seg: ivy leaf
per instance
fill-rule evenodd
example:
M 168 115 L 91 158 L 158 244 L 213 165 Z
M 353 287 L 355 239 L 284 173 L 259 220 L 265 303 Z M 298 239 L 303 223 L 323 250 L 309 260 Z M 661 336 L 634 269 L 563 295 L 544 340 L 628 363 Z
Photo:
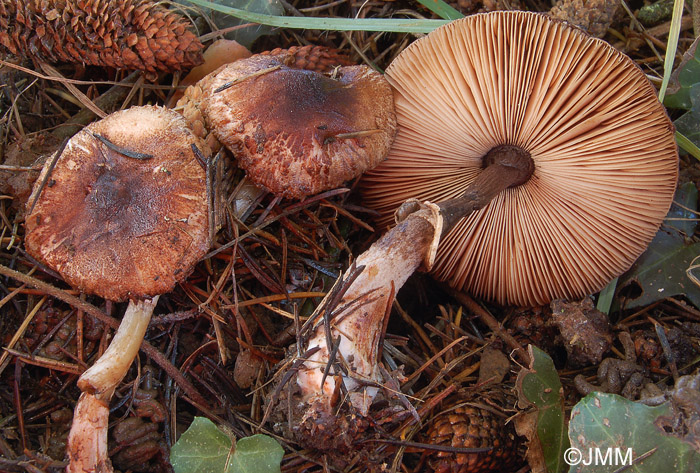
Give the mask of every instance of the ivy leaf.
M 271 437 L 259 434 L 243 438 L 236 443 L 234 438 L 220 429 L 209 419 L 202 417 L 195 417 L 194 421 L 173 446 L 171 450 L 170 460 L 175 473 L 280 473 L 280 465 L 284 452 L 281 446 Z
M 569 446 L 565 422 L 562 386 L 552 360 L 547 354 L 538 348 L 531 345 L 528 348 L 531 362 L 529 368 L 524 368 L 519 372 L 516 382 L 520 408 L 532 408 L 533 411 L 516 419 L 516 428 L 518 433 L 527 437 L 529 441 L 528 460 L 533 471 L 541 471 L 545 468 L 550 473 L 559 473 L 565 471 L 564 452 Z
M 569 425 L 569 436 L 572 446 L 580 452 L 579 462 L 571 467 L 568 473 L 604 473 L 623 470 L 632 473 L 654 473 L 662 471 L 672 471 L 682 473 L 689 473 L 697 471 L 697 466 L 700 462 L 700 452 L 693 449 L 691 442 L 665 432 L 669 429 L 669 423 L 673 424 L 674 412 L 669 401 L 657 406 L 647 406 L 613 394 L 594 392 L 585 397 L 573 408 Z M 606 461 L 600 461 L 607 455 Z M 596 451 L 600 455 L 596 459 Z
M 231 457 L 227 473 L 280 473 L 280 465 L 284 451 L 277 441 L 267 435 L 257 434 L 252 436 L 240 439 L 237 445 L 235 454 Z
M 202 417 L 195 417 L 189 428 L 182 434 L 177 442 L 172 446 L 170 458 L 175 473 L 191 473 L 224 472 L 228 456 L 233 454 L 233 439 L 222 431 L 209 419 Z
M 697 94 L 697 88 L 693 88 L 700 83 L 700 52 L 697 47 L 700 40 L 699 36 L 692 44 L 685 53 L 681 62 L 677 68 L 672 74 L 668 91 L 664 100 L 664 105 L 669 107 L 690 110 L 693 108 L 693 102 L 691 98 L 693 94 Z
M 687 271 L 693 260 L 700 252 L 700 243 L 692 241 L 687 237 L 693 235 L 698 215 L 695 210 L 698 194 L 697 189 L 693 183 L 687 183 L 679 188 L 674 199 L 674 203 L 664 225 L 659 231 L 646 250 L 621 279 L 620 288 L 631 287 L 635 283 L 641 290 L 641 294 L 628 300 L 625 307 L 630 309 L 645 306 L 658 300 L 678 295 L 685 295 L 696 307 L 700 307 L 700 288 L 689 277 Z
M 272 27 L 255 24 L 248 22 L 218 11 L 204 7 L 199 7 L 207 14 L 218 29 L 227 29 L 246 24 L 246 26 L 228 31 L 224 36 L 228 39 L 234 40 L 246 47 L 250 49 L 254 41 L 261 36 L 271 34 L 273 30 Z M 285 12 L 284 7 L 279 0 L 217 0 L 213 2 L 220 6 L 232 8 L 251 13 L 268 15 L 273 16 L 284 16 Z M 184 4 L 190 3 L 183 0 L 178 2 Z

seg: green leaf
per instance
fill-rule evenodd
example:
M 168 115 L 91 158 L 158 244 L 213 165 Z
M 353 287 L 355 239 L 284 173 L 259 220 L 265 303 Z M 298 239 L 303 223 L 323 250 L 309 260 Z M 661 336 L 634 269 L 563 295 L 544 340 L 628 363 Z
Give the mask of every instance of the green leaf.
M 698 223 L 697 203 L 698 201 L 698 190 L 694 183 L 690 182 L 686 182 L 678 187 L 674 197 L 674 201 L 664 221 L 665 225 L 673 228 L 687 236 L 692 236 Z
M 170 458 L 175 473 L 280 473 L 280 465 L 284 451 L 277 441 L 268 436 L 259 434 L 240 439 L 236 444 L 234 438 L 224 432 L 208 419 L 203 417 L 195 417 L 189 428 L 172 447 Z
M 669 402 L 652 407 L 628 400 L 618 395 L 595 392 L 588 395 L 573 408 L 569 425 L 569 435 L 571 446 L 581 453 L 583 462 L 571 466 L 570 473 L 608 473 L 624 468 L 625 473 L 653 473 L 669 471 L 684 473 L 696 472 L 700 462 L 700 452 L 695 451 L 690 444 L 677 437 L 667 434 L 662 426 L 673 413 Z M 596 461 L 596 448 L 604 458 L 609 448 L 611 449 L 610 462 Z M 625 460 L 616 464 L 610 464 L 616 460 Z M 633 449 L 628 457 L 627 448 Z M 646 454 L 645 458 L 639 459 Z
M 695 212 L 698 190 L 692 182 L 678 188 L 673 205 L 665 223 L 645 251 L 622 278 L 621 288 L 634 283 L 638 284 L 642 292 L 639 296 L 627 302 L 626 308 L 635 308 L 645 306 L 658 300 L 677 295 L 685 295 L 696 307 L 700 307 L 700 288 L 688 276 L 687 271 L 693 260 L 700 252 L 700 243 L 689 240 L 685 235 L 692 235 L 699 215 Z
M 224 472 L 228 456 L 233 454 L 233 439 L 220 430 L 212 421 L 203 417 L 195 417 L 189 428 L 182 434 L 177 442 L 172 446 L 170 460 L 175 473 L 191 473 Z
M 228 473 L 280 473 L 280 464 L 284 453 L 283 449 L 275 439 L 265 435 L 257 434 L 250 437 L 240 439 L 237 445 L 236 450 L 229 463 Z
M 598 296 L 598 301 L 596 306 L 597 310 L 607 315 L 609 315 L 612 304 L 616 290 L 618 280 L 618 276 L 610 281 L 606 287 L 601 290 Z
M 687 152 L 700 159 L 698 152 L 700 148 L 700 82 L 690 85 L 679 92 L 679 100 L 683 100 L 678 104 L 686 107 L 685 101 L 689 101 L 690 106 L 689 111 L 674 121 L 674 125 L 676 129 L 676 140 L 679 146 Z M 699 81 L 700 79 L 700 69 L 696 73 Z
M 531 442 L 538 441 L 541 447 L 547 470 L 551 473 L 565 472 L 564 452 L 569 446 L 569 441 L 566 432 L 562 386 L 552 360 L 547 354 L 538 348 L 530 345 L 528 349 L 531 361 L 529 369 L 524 368 L 519 372 L 516 382 L 516 386 L 521 403 L 528 404 L 537 410 L 536 438 L 530 438 Z
M 378 31 L 408 33 L 428 33 L 449 22 L 448 20 L 414 19 L 347 18 L 293 17 L 280 16 L 249 12 L 235 8 L 228 7 L 204 0 L 187 0 L 189 3 L 231 15 L 249 22 L 278 27 L 335 31 Z

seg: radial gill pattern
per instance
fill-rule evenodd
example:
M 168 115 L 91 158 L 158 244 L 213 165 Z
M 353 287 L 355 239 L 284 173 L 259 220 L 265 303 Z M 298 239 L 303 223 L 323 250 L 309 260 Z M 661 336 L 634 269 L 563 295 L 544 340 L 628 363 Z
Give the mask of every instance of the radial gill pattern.
M 471 16 L 448 24 L 408 47 L 386 71 L 395 92 L 399 132 L 388 159 L 364 177 L 362 187 L 365 204 L 381 212 L 383 225 L 389 225 L 395 207 L 410 197 L 437 202 L 459 196 L 482 168 L 482 157 L 492 148 L 503 143 L 519 146 L 530 152 L 536 168 L 529 182 L 503 192 L 487 207 L 460 222 L 442 241 L 433 273 L 439 279 L 479 297 L 503 304 L 538 305 L 559 297 L 576 298 L 600 289 L 612 278 L 627 270 L 650 242 L 668 210 L 673 197 L 677 175 L 678 159 L 672 125 L 647 78 L 631 60 L 604 42 L 567 25 L 538 14 L 523 12 L 501 12 Z

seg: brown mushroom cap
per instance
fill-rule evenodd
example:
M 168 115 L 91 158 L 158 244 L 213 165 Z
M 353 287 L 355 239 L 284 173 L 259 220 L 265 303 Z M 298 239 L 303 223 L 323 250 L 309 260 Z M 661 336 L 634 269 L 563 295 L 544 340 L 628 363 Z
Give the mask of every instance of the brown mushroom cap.
M 114 113 L 80 131 L 67 143 L 26 221 L 26 249 L 30 254 L 56 271 L 71 285 L 85 291 L 115 301 L 148 297 L 167 292 L 187 276 L 209 247 L 208 213 L 205 172 L 195 157 L 191 145 L 201 145 L 178 113 L 159 107 L 145 106 Z M 153 157 L 146 159 L 129 157 L 116 150 L 114 146 Z M 32 205 L 48 170 L 48 163 L 40 177 L 28 205 Z M 104 137 L 111 145 L 100 140 L 98 136 Z
M 366 205 L 381 212 L 384 225 L 389 223 L 394 210 L 409 197 L 438 202 L 462 195 L 463 190 L 483 168 L 482 158 L 494 147 L 505 144 L 518 146 L 530 153 L 536 169 L 527 183 L 503 191 L 485 208 L 460 221 L 442 241 L 433 271 L 437 278 L 477 296 L 504 304 L 528 305 L 543 304 L 555 298 L 577 298 L 601 288 L 612 278 L 627 270 L 652 239 L 671 205 L 677 177 L 678 158 L 672 125 L 647 78 L 630 59 L 601 40 L 594 39 L 579 30 L 539 14 L 523 12 L 498 12 L 475 15 L 450 23 L 409 46 L 387 69 L 387 77 L 394 88 L 399 132 L 386 161 L 363 177 L 361 186 Z
M 277 56 L 255 56 L 228 65 L 216 72 L 213 80 L 208 80 L 202 105 L 203 115 L 219 140 L 232 151 L 253 182 L 279 196 L 297 199 L 336 187 L 378 164 L 386 155 L 395 134 L 395 119 L 391 89 L 383 77 L 366 66 L 339 67 L 331 77 L 312 71 L 287 67 Z M 229 83 L 235 83 L 224 90 L 218 90 Z

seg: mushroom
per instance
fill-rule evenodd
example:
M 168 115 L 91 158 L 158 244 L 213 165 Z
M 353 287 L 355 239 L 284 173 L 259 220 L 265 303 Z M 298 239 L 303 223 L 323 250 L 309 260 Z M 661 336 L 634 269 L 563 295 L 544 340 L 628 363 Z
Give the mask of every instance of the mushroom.
M 100 359 L 81 375 L 78 384 L 83 392 L 76 411 L 68 449 L 71 463 L 67 471 L 93 471 L 96 464 L 109 464 L 106 454 L 108 403 L 115 388 L 125 375 L 139 349 L 159 295 L 171 291 L 177 283 L 185 279 L 210 246 L 209 217 L 205 170 L 196 158 L 194 147 L 202 145 L 179 114 L 161 107 L 143 106 L 114 113 L 88 126 L 72 138 L 44 168 L 28 204 L 25 245 L 29 254 L 59 273 L 66 282 L 84 292 L 94 294 L 112 301 L 129 301 L 129 305 L 110 345 Z M 91 425 L 97 430 L 90 435 Z
M 497 154 L 519 155 L 534 166 L 531 176 L 518 186 L 495 175 L 494 181 L 508 188 L 498 194 L 482 188 L 476 192 L 496 196 L 481 210 L 461 220 L 442 240 L 432 274 L 455 288 L 498 303 L 525 306 L 543 304 L 557 298 L 580 298 L 603 287 L 609 280 L 627 270 L 652 239 L 672 203 L 678 170 L 678 158 L 672 125 L 650 82 L 631 60 L 605 42 L 588 36 L 574 27 L 537 13 L 501 11 L 470 16 L 444 26 L 406 48 L 387 69 L 386 76 L 394 89 L 399 132 L 386 161 L 362 177 L 361 188 L 365 205 L 382 213 L 380 224 L 387 225 L 395 209 L 410 197 L 437 203 L 460 196 Z
M 329 76 L 310 70 L 294 68 L 286 64 L 286 57 L 294 59 L 294 55 L 258 55 L 231 63 L 203 80 L 201 111 L 207 123 L 220 142 L 230 149 L 253 183 L 281 197 L 298 199 L 339 186 L 378 164 L 387 154 L 395 133 L 395 119 L 392 94 L 389 85 L 380 74 L 365 66 L 338 67 Z
M 423 266 L 454 285 L 503 303 L 536 304 L 558 295 L 571 296 L 591 291 L 628 266 L 653 236 L 670 206 L 677 175 L 677 154 L 671 124 L 643 73 L 628 59 L 600 40 L 593 39 L 576 29 L 542 15 L 522 12 L 499 12 L 472 16 L 447 24 L 405 49 L 386 71 L 395 92 L 399 133 L 387 160 L 362 178 L 361 187 L 367 203 L 384 213 L 384 223 L 397 206 L 395 226 L 355 261 L 360 274 L 343 280 L 349 286 L 335 308 L 320 306 L 325 318 L 313 325 L 310 336 L 302 330 L 298 359 L 286 365 L 291 372 L 280 381 L 294 380 L 296 391 L 291 391 L 288 425 L 296 440 L 309 447 L 322 449 L 341 463 L 349 450 L 363 444 L 355 438 L 372 424 L 365 418 L 385 379 L 377 362 L 392 296 L 415 270 Z
M 340 379 L 348 395 L 348 401 L 362 416 L 366 416 L 383 379 L 377 364 L 379 347 L 395 293 L 421 264 L 427 269 L 432 265 L 443 225 L 443 217 L 438 206 L 431 204 L 419 205 L 411 209 L 411 214 L 376 242 L 356 259 L 353 265 L 360 274 L 353 276 L 354 269 L 348 271 L 346 281 L 351 283 L 340 299 L 335 308 L 328 307 L 324 318 L 330 321 L 327 328 L 323 322 L 318 322 L 307 343 L 306 350 L 310 354 L 298 370 L 297 380 L 305 410 L 313 412 L 309 418 L 336 415 L 333 411 L 340 389 Z M 328 341 L 337 341 L 337 359 L 346 364 L 347 373 L 326 372 L 333 348 Z M 318 442 L 318 431 L 309 437 Z M 327 435 L 336 436 L 331 429 Z

